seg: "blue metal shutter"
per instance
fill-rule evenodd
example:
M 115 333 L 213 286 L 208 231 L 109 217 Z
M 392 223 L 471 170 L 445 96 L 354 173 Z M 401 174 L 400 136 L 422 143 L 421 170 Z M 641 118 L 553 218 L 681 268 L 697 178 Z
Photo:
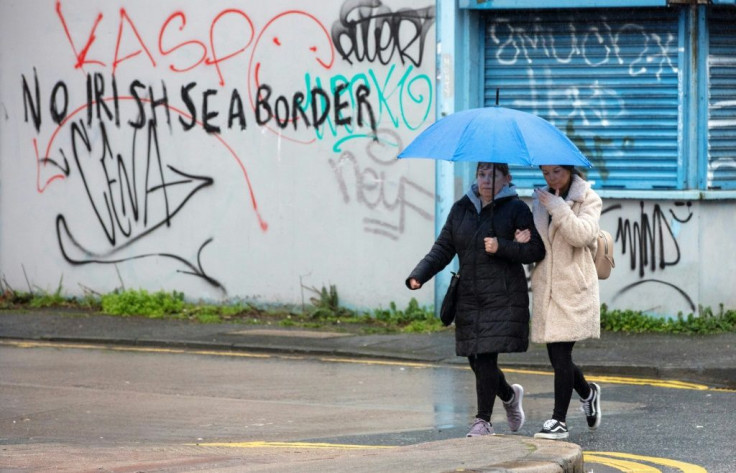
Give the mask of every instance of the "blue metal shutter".
M 708 152 L 707 189 L 736 189 L 736 12 L 730 8 L 709 10 L 709 35 L 708 73 L 709 80 L 708 119 Z
M 500 105 L 538 114 L 565 132 L 595 166 L 586 173 L 596 188 L 641 189 L 679 189 L 684 183 L 684 170 L 678 164 L 678 110 L 678 21 L 679 9 L 650 9 L 494 11 L 485 16 L 484 106 L 495 105 L 496 89 L 500 89 Z M 543 184 L 539 169 L 514 168 L 514 182 L 521 187 Z

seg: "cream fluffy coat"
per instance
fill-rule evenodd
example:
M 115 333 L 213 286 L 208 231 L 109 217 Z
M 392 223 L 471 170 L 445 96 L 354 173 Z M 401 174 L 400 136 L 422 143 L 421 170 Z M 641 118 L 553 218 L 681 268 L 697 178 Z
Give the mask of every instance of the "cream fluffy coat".
M 602 200 L 591 188 L 589 183 L 575 175 L 566 199 L 557 196 L 549 206 L 549 212 L 535 197 L 532 206 L 535 225 L 541 236 L 546 250 L 546 257 L 536 265 L 531 280 L 533 301 L 532 312 L 531 338 L 533 343 L 543 343 L 580 340 L 600 337 L 600 303 L 598 278 L 593 260 L 602 206 Z

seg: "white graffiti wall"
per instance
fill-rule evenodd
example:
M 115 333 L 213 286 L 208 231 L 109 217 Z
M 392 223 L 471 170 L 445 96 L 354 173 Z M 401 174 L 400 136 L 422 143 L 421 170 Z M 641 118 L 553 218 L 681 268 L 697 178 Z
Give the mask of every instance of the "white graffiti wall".
M 404 288 L 403 279 L 431 246 L 434 230 L 435 181 L 433 163 L 419 160 L 396 161 L 396 153 L 435 118 L 436 13 L 433 0 L 357 0 L 244 2 L 39 0 L 3 0 L 0 4 L 0 275 L 4 285 L 19 290 L 63 291 L 66 296 L 108 292 L 119 288 L 180 291 L 190 300 L 301 304 L 314 295 L 310 290 L 336 285 L 343 304 L 361 309 L 407 303 L 414 296 L 425 306 L 435 302 L 431 284 L 414 293 Z M 728 201 L 628 199 L 605 199 L 602 223 L 616 238 L 616 271 L 601 286 L 602 301 L 614 308 L 642 310 L 668 315 L 697 312 L 699 306 L 736 308 L 733 274 L 728 271 L 736 208 Z M 443 94 L 452 97 L 451 80 L 442 76 Z
M 730 228 L 736 215 L 733 205 L 725 201 L 647 200 L 630 200 L 604 199 L 601 226 L 614 236 L 616 266 L 609 280 L 601 281 L 601 300 L 612 308 L 637 310 L 667 316 L 698 314 L 700 306 L 718 311 L 722 303 L 727 310 L 736 307 L 736 294 L 734 290 L 734 275 L 728 272 L 728 256 L 734 249 L 734 241 Z
M 64 294 L 103 293 L 119 288 L 182 291 L 189 300 L 245 300 L 263 303 L 301 303 L 313 295 L 308 289 L 336 285 L 343 303 L 356 307 L 379 307 L 418 296 L 423 304 L 432 304 L 431 290 L 411 294 L 402 286 L 406 274 L 431 245 L 434 228 L 434 163 L 395 160 L 398 150 L 435 118 L 435 2 L 412 0 L 245 1 L 178 1 L 2 0 L 0 8 L 0 267 L 4 283 L 17 290 L 63 290 Z

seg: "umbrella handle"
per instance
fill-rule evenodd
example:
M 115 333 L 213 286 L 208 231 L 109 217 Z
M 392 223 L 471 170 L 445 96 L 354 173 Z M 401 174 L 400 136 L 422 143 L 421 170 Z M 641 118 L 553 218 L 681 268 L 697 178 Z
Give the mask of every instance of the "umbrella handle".
M 491 166 L 492 174 L 492 197 L 491 201 L 489 205 L 491 206 L 490 211 L 490 224 L 489 237 L 495 237 L 494 217 L 495 195 L 496 192 L 495 187 L 495 163 Z M 497 87 L 497 96 L 496 100 L 498 105 L 498 94 L 499 90 Z
M 495 227 L 494 222 L 494 207 L 495 201 L 494 203 L 493 199 L 489 205 L 491 206 L 490 211 L 490 225 L 487 236 L 491 238 L 496 237 Z
M 491 217 L 490 228 L 488 232 L 488 237 L 492 237 L 490 238 L 496 237 L 495 229 L 493 221 L 493 214 L 492 212 Z

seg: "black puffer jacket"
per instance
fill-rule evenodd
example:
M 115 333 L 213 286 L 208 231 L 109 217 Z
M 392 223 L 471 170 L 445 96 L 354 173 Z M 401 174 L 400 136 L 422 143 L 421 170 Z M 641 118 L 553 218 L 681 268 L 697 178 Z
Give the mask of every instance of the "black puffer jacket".
M 457 253 L 460 261 L 457 311 L 455 319 L 456 331 L 456 352 L 460 357 L 486 353 L 523 352 L 527 350 L 529 334 L 529 301 L 526 275 L 522 265 L 535 262 L 544 258 L 545 250 L 541 239 L 534 225 L 531 210 L 516 194 L 512 186 L 500 192 L 493 204 L 493 213 L 490 205 L 480 209 L 480 201 L 473 189 L 453 205 L 445 225 L 430 251 L 420 262 L 407 279 L 415 278 L 423 284 L 448 265 Z M 493 230 L 498 239 L 499 249 L 493 256 L 485 252 L 484 238 L 491 235 L 491 214 L 493 214 Z M 513 242 L 516 229 L 531 229 L 531 241 L 525 244 Z

